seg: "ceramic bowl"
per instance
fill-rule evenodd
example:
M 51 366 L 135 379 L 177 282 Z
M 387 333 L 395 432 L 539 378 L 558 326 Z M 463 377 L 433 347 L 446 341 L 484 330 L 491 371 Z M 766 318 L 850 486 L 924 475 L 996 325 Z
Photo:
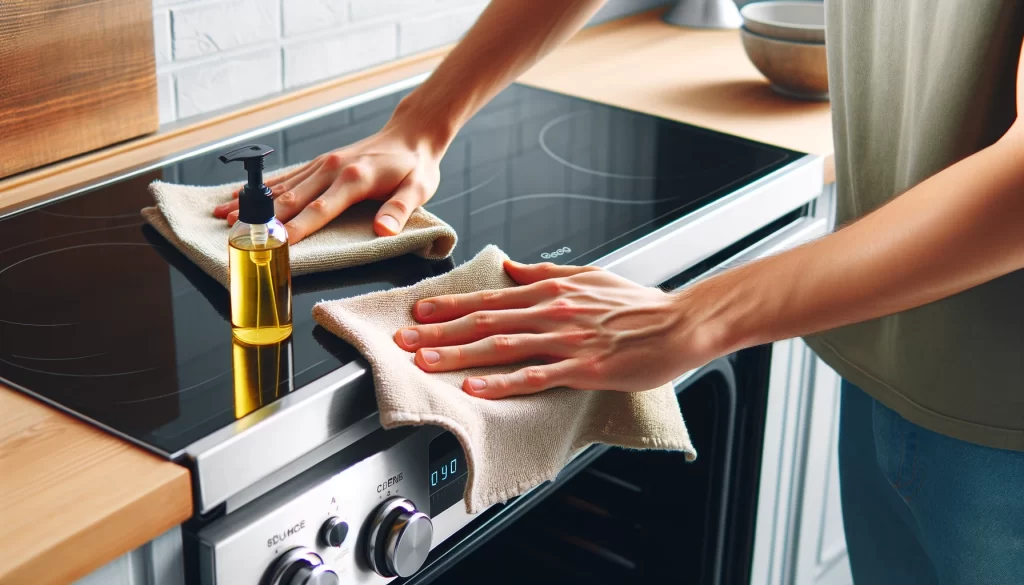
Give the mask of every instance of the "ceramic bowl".
M 745 28 L 741 28 L 742 43 L 749 58 L 754 65 L 769 81 L 773 90 L 785 96 L 810 100 L 828 100 L 828 81 L 825 44 L 778 40 L 754 33 Z
M 802 42 L 825 43 L 825 15 L 823 2 L 804 1 L 764 1 L 747 4 L 740 11 L 744 27 L 753 33 L 780 40 Z

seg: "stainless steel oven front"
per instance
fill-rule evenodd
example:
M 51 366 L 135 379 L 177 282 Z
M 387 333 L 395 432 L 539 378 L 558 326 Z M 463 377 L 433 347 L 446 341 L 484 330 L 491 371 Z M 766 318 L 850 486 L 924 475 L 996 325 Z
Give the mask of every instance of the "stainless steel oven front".
M 461 498 L 467 475 L 466 460 L 453 436 L 435 427 L 422 427 L 414 430 L 378 431 L 198 532 L 201 575 L 204 583 L 265 583 L 269 585 L 289 585 L 347 583 L 384 583 L 396 577 L 409 577 L 423 565 L 432 546 L 444 541 L 471 520 L 464 512 Z
M 468 541 L 478 546 L 495 532 L 479 530 L 534 498 L 544 498 L 542 493 L 532 493 L 478 516 L 467 515 L 462 498 L 468 471 L 464 455 L 453 435 L 435 427 L 421 427 L 409 430 L 378 431 L 271 491 L 201 529 L 197 535 L 200 578 L 206 584 L 314 585 L 386 583 L 394 579 L 414 577 L 428 560 L 432 550 L 443 548 L 444 555 L 465 556 Z M 602 448 L 584 451 L 557 480 L 559 486 L 591 462 Z M 735 394 L 730 371 L 727 394 L 729 403 Z M 723 429 L 725 441 L 732 435 L 732 429 Z M 468 528 L 477 535 L 458 533 Z M 688 385 L 680 380 L 679 389 Z

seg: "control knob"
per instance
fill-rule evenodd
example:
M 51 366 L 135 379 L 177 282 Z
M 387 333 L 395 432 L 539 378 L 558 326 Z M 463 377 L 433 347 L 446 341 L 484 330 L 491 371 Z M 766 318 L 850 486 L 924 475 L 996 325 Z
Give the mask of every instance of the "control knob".
M 321 528 L 321 539 L 327 546 L 336 548 L 341 547 L 345 541 L 349 531 L 349 525 L 338 517 L 334 516 L 328 519 Z
M 430 551 L 432 535 L 432 523 L 427 515 L 417 510 L 410 500 L 400 497 L 394 497 L 384 502 L 377 511 L 370 523 L 370 529 L 367 535 L 367 556 L 369 564 L 379 575 L 386 577 L 408 577 L 414 574 L 424 563 Z
M 266 583 L 270 585 L 340 585 L 340 580 L 336 573 L 325 564 L 320 556 L 308 548 L 299 546 L 289 550 L 280 557 L 270 569 Z

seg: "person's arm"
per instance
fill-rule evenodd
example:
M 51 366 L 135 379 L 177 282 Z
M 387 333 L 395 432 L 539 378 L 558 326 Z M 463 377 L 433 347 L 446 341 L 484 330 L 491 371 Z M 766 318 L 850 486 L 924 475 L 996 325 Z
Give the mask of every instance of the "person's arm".
M 274 194 L 276 216 L 285 223 L 293 244 L 331 221 L 354 203 L 368 199 L 386 199 L 376 217 L 373 227 L 379 236 L 399 234 L 414 209 L 425 203 L 436 191 L 439 180 L 438 163 L 459 129 L 482 107 L 523 72 L 581 28 L 606 0 L 555 0 L 529 3 L 521 0 L 493 0 L 466 35 L 425 82 L 404 98 L 383 130 L 369 138 L 321 156 L 291 173 L 267 181 Z M 232 223 L 237 220 L 237 200 L 214 209 L 214 215 Z
M 902 194 L 883 207 L 831 235 L 788 252 L 728 271 L 691 288 L 680 296 L 680 305 L 688 307 L 715 338 L 720 352 L 818 332 L 899 312 L 942 299 L 1024 267 L 1024 143 L 1019 129 L 1013 129 L 997 143 L 949 167 Z
M 1020 120 L 1023 75 L 1018 71 L 1018 121 L 997 143 L 941 171 L 855 223 L 806 245 L 723 272 L 673 295 L 639 287 L 605 272 L 568 267 L 506 265 L 509 275 L 526 286 L 500 291 L 422 300 L 413 312 L 424 325 L 396 334 L 398 344 L 417 353 L 417 364 L 432 372 L 540 358 L 549 363 L 509 374 L 466 380 L 464 389 L 489 398 L 535 392 L 556 386 L 590 389 L 638 390 L 657 386 L 714 358 L 751 346 L 810 334 L 918 307 L 1024 268 L 1024 129 Z
M 492 0 L 471 29 L 426 81 L 409 95 L 396 110 L 394 116 L 401 123 L 416 128 L 435 152 L 443 152 L 463 125 L 497 94 L 548 53 L 581 29 L 606 0 L 561 0 L 541 2 L 524 2 L 520 0 Z

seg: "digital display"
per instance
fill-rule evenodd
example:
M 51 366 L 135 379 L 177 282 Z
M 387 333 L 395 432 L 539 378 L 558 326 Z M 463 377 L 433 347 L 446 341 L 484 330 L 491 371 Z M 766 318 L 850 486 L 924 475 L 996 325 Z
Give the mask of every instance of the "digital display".
M 430 515 L 434 516 L 447 509 L 462 499 L 466 485 L 468 471 L 464 453 L 455 436 L 448 431 L 432 440 L 428 448 L 429 456 L 428 480 L 430 501 Z

